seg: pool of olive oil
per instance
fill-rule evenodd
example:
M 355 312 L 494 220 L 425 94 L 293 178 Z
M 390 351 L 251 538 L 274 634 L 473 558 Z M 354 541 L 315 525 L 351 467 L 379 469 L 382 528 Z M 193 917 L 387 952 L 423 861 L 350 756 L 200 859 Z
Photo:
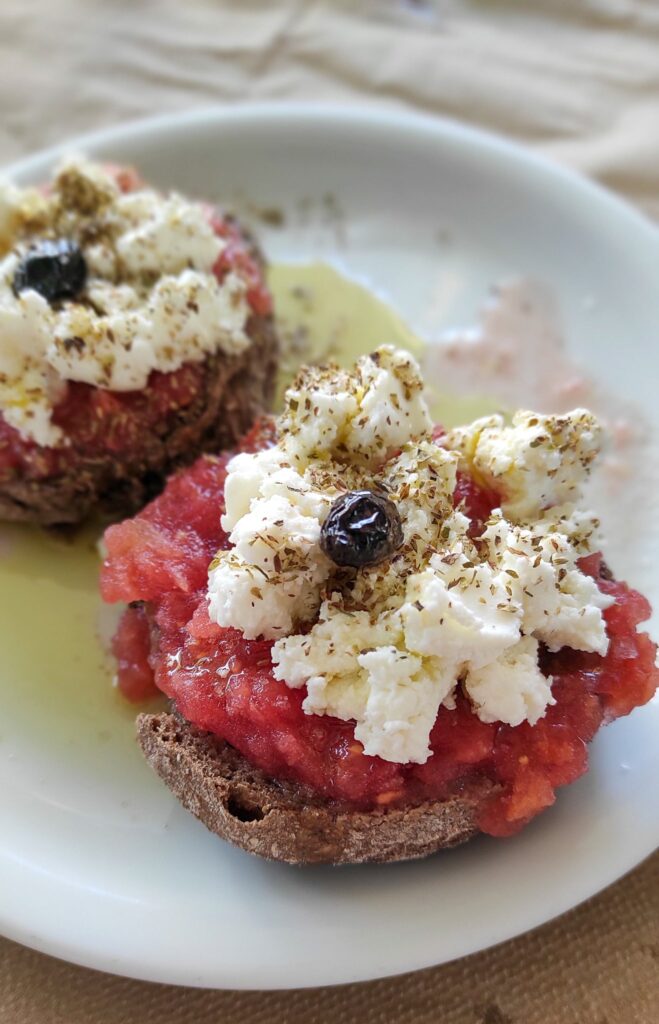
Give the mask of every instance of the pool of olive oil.
M 113 667 L 106 645 L 112 627 L 98 594 L 99 528 L 90 526 L 69 537 L 28 527 L 5 525 L 0 527 L 0 615 L 2 646 L 0 677 L 0 741 L 22 735 L 50 756 L 69 760 L 82 773 L 92 764 L 114 762 L 124 775 L 139 758 L 133 739 L 136 709 L 121 698 L 113 684 Z M 395 344 L 419 354 L 423 346 L 392 308 L 361 285 L 347 278 L 326 264 L 274 265 L 270 273 L 284 348 L 278 398 L 301 362 L 332 358 L 345 365 L 381 344 Z M 444 400 L 434 412 L 447 425 L 482 414 L 484 405 Z

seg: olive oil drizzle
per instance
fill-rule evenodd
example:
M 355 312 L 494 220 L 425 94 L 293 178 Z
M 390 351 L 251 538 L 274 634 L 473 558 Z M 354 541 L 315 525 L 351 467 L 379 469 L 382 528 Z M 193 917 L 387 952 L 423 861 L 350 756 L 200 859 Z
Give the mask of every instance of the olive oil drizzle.
M 113 685 L 113 664 L 107 648 L 114 613 L 103 607 L 98 591 L 100 526 L 91 525 L 69 537 L 24 526 L 0 524 L 0 621 L 2 625 L 3 653 L 0 674 L 0 699 L 3 711 L 0 727 L 0 741 L 18 733 L 31 739 L 52 756 L 69 759 L 82 771 L 96 759 L 101 745 L 104 749 L 103 763 L 109 756 L 127 773 L 139 758 L 134 738 L 135 707 L 125 702 Z M 394 344 L 421 356 L 423 346 L 395 311 L 366 288 L 324 263 L 306 265 L 276 264 L 269 270 L 283 343 L 282 366 L 278 383 L 279 400 L 299 364 L 306 361 L 320 362 L 333 359 L 346 366 L 381 344 Z M 467 404 L 443 397 L 440 416 L 447 426 L 490 410 L 492 406 Z

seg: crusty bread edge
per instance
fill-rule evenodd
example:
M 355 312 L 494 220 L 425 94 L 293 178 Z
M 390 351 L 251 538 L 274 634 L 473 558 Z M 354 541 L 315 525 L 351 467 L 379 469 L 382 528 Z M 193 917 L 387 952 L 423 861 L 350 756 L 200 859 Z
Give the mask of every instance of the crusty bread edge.
M 47 526 L 79 523 L 96 510 L 115 519 L 135 513 L 160 491 L 170 473 L 189 464 L 203 452 L 217 453 L 233 447 L 271 402 L 275 386 L 279 346 L 273 317 L 252 315 L 246 329 L 252 343 L 242 352 L 232 355 L 217 353 L 206 358 L 203 387 L 190 405 L 170 415 L 161 430 L 155 429 L 145 438 L 143 446 L 122 452 L 121 456 L 111 452 L 85 456 L 58 474 L 41 478 L 8 471 L 0 475 L 0 520 L 24 522 Z
M 186 808 L 218 836 L 251 853 L 267 859 L 292 864 L 348 864 L 403 861 L 420 858 L 468 840 L 477 834 L 476 813 L 491 785 L 484 780 L 445 801 L 429 802 L 415 807 L 364 812 L 343 809 L 311 797 L 307 799 L 294 784 L 273 782 L 252 766 L 234 748 L 215 737 L 192 726 L 167 712 L 140 715 L 137 720 L 138 743 L 150 765 Z

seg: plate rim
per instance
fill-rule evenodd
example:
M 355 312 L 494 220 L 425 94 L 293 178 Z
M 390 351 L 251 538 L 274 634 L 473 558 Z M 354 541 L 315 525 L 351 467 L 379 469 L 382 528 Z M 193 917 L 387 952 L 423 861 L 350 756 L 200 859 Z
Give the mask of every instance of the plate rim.
M 244 123 L 256 126 L 266 117 L 271 124 L 274 118 L 287 125 L 322 122 L 340 127 L 392 128 L 443 138 L 492 155 L 533 173 L 538 180 L 562 184 L 576 194 L 581 193 L 591 205 L 597 203 L 605 216 L 617 218 L 622 230 L 633 230 L 659 252 L 659 227 L 629 201 L 577 171 L 534 151 L 523 144 L 455 119 L 378 105 L 292 101 L 243 102 L 232 106 L 213 104 L 173 113 L 132 120 L 74 137 L 3 166 L 3 174 L 19 180 L 28 178 L 46 164 L 54 162 L 64 153 L 77 150 L 94 152 L 98 148 L 126 144 L 149 135 L 161 137 L 194 126 L 224 127 Z M 8 938 L 51 956 L 90 968 L 103 970 L 142 980 L 166 982 L 194 987 L 208 987 L 207 981 L 195 981 L 192 971 L 183 972 L 172 982 L 170 970 L 149 968 L 145 960 L 134 970 L 111 955 L 96 949 L 90 954 L 82 942 L 75 950 L 65 941 L 34 936 L 21 927 L 20 922 L 8 920 L 0 909 L 0 932 Z M 622 869 L 617 867 L 613 876 L 604 881 L 594 872 L 592 886 L 575 901 L 571 897 L 552 914 L 540 913 L 525 929 L 490 928 L 489 937 L 472 952 L 490 948 L 548 923 L 587 901 L 622 878 L 653 854 L 651 850 L 639 858 L 636 853 Z M 356 972 L 355 978 L 335 977 L 320 981 L 313 979 L 302 987 L 340 984 L 373 977 L 391 976 L 431 966 L 437 962 L 433 956 L 429 961 L 378 974 Z M 244 989 L 254 988 L 246 977 L 234 978 L 230 987 Z M 445 962 L 470 955 L 462 950 L 440 961 Z M 219 981 L 211 987 L 221 989 L 229 982 Z M 290 987 L 284 984 L 267 989 Z
M 308 121 L 341 122 L 359 126 L 397 127 L 403 130 L 416 129 L 440 136 L 449 134 L 454 138 L 531 167 L 539 174 L 577 188 L 615 213 L 628 219 L 654 242 L 659 241 L 659 225 L 626 198 L 578 170 L 536 151 L 527 145 L 487 129 L 475 126 L 454 118 L 382 105 L 354 104 L 326 101 L 316 103 L 311 101 L 274 100 L 270 101 L 247 101 L 234 104 L 208 104 L 186 110 L 132 119 L 97 130 L 76 135 L 65 141 L 27 155 L 0 167 L 2 174 L 16 178 L 30 175 L 36 167 L 46 162 L 53 162 L 68 152 L 90 150 L 116 141 L 129 142 L 144 134 L 159 134 L 164 130 L 177 130 L 189 125 L 228 124 L 276 118 L 301 123 Z

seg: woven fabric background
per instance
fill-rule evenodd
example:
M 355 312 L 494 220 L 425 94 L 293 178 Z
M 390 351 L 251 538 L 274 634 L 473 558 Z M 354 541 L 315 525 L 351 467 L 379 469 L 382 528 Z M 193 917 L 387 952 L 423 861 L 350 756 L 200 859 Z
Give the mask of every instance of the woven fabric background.
M 512 136 L 597 178 L 659 216 L 659 4 L 654 0 L 332 0 L 113 0 L 2 0 L 0 7 L 0 163 L 80 132 L 141 116 L 213 102 L 271 98 L 327 99 L 392 104 L 453 116 Z M 629 876 L 578 909 L 535 932 L 453 964 L 399 978 L 348 987 L 279 993 L 220 993 L 149 985 L 70 966 L 0 939 L 0 1024 L 353 1024 L 656 1024 L 659 1020 L 659 858 L 657 854 Z
M 659 1019 L 659 854 L 603 894 L 547 926 L 495 948 L 440 967 L 395 978 L 343 987 L 279 992 L 215 992 L 154 985 L 114 977 L 65 964 L 6 942 L 0 942 L 0 1024 L 611 1024 L 656 1024 Z

